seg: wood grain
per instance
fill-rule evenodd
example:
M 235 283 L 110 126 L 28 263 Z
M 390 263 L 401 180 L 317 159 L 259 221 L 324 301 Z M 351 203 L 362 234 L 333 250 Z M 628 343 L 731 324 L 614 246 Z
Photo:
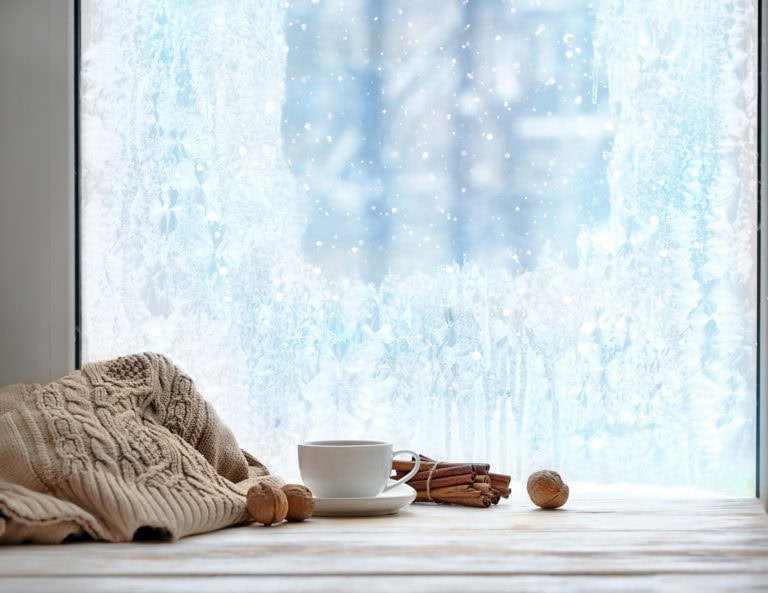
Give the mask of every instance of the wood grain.
M 151 542 L 127 544 L 76 543 L 59 546 L 15 546 L 0 548 L 0 591 L 220 591 L 379 591 L 472 591 L 476 590 L 555 591 L 768 591 L 768 518 L 756 499 L 635 500 L 581 499 L 576 495 L 563 509 L 552 511 L 537 510 L 528 500 L 514 497 L 486 510 L 430 504 L 414 504 L 393 516 L 361 518 L 315 518 L 303 523 L 285 523 L 269 527 L 253 524 L 186 538 L 174 543 Z

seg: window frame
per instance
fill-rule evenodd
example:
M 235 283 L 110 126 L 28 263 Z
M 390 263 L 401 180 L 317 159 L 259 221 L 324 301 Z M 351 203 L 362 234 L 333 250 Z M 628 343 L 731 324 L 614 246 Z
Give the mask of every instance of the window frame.
M 768 32 L 768 13 L 761 2 L 757 2 L 758 22 L 758 120 L 757 124 L 758 136 L 758 185 L 757 208 L 758 225 L 757 284 L 758 320 L 756 400 L 757 432 L 756 436 L 757 448 L 757 465 L 756 494 L 760 499 L 766 512 L 768 512 L 768 363 L 763 345 L 768 343 L 768 275 L 766 271 L 766 262 L 768 258 L 768 235 L 764 231 L 768 224 L 768 217 L 765 206 L 768 195 L 768 134 L 763 123 L 764 116 L 768 111 L 768 95 L 766 91 L 766 81 L 768 81 L 768 41 L 765 37 Z
M 34 227 L 25 231 L 31 234 L 40 228 L 50 229 L 50 240 L 41 248 L 50 265 L 30 271 L 50 291 L 24 312 L 26 316 L 14 325 L 20 332 L 5 332 L 0 338 L 5 351 L 15 350 L 20 363 L 30 348 L 47 353 L 46 365 L 19 364 L 12 374 L 6 368 L 2 383 L 33 380 L 42 381 L 54 379 L 68 370 L 80 367 L 80 334 L 78 196 L 78 130 L 79 10 L 79 0 L 48 0 L 49 27 L 52 32 L 66 28 L 66 35 L 50 37 L 48 56 L 52 80 L 56 78 L 53 73 L 66 69 L 66 84 L 53 83 L 48 86 L 50 111 L 46 114 L 34 114 L 29 118 L 45 116 L 57 134 L 49 143 L 49 167 L 41 168 L 40 175 L 46 175 L 51 189 L 46 195 L 32 197 L 38 212 Z M 764 378 L 768 376 L 768 361 L 762 345 L 768 343 L 768 274 L 765 269 L 768 258 L 768 238 L 762 229 L 768 228 L 768 215 L 764 206 L 768 197 L 768 135 L 764 130 L 768 101 L 765 85 L 768 78 L 768 13 L 757 1 L 758 41 L 758 202 L 757 275 L 758 323 L 756 401 L 757 435 L 756 493 L 768 513 L 768 389 Z M 30 297 L 23 291 L 30 284 L 21 282 L 8 263 L 19 251 L 4 250 L 8 254 L 0 258 L 0 267 L 4 282 L 18 287 L 11 303 L 3 303 L 2 322 L 7 323 L 14 304 L 23 302 Z M 40 322 L 49 324 L 48 344 L 41 344 Z M 68 311 L 66 323 L 57 322 L 61 308 Z
M 0 17 L 4 38 L 4 51 L 0 51 L 0 68 L 4 78 L 0 101 L 0 119 L 6 123 L 0 136 L 0 305 L 0 386 L 18 382 L 43 382 L 70 372 L 76 363 L 75 310 L 76 279 L 75 192 L 75 114 L 77 91 L 75 80 L 75 0 L 46 0 L 39 2 L 0 2 Z

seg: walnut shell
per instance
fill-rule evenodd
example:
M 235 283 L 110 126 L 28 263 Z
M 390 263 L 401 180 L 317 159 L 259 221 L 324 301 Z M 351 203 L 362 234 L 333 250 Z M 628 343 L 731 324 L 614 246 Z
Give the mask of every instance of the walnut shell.
M 538 506 L 545 509 L 554 509 L 563 506 L 569 497 L 569 489 L 568 485 L 564 483 L 561 477 L 557 472 L 549 470 L 542 470 L 532 473 L 529 477 L 527 483 L 527 490 L 532 502 Z
M 246 502 L 248 513 L 254 521 L 267 525 L 281 522 L 286 518 L 288 510 L 288 501 L 284 492 L 279 488 L 265 482 L 259 482 L 248 489 L 246 496 Z
M 302 521 L 312 516 L 315 508 L 315 501 L 309 488 L 300 484 L 286 484 L 282 489 L 286 496 L 288 501 L 288 511 L 286 517 L 288 521 L 295 522 Z

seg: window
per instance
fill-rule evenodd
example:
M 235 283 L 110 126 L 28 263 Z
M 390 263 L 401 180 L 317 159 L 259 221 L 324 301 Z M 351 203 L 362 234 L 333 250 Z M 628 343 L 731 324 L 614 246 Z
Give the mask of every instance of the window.
M 520 478 L 541 467 L 555 467 L 576 482 L 626 482 L 741 495 L 754 494 L 756 325 L 756 7 L 752 1 L 665 4 L 603 1 L 319 0 L 288 2 L 94 2 L 82 0 L 80 92 L 83 360 L 149 349 L 166 353 L 189 372 L 244 444 L 280 474 L 294 471 L 296 441 L 324 436 L 376 436 L 446 459 L 483 460 Z

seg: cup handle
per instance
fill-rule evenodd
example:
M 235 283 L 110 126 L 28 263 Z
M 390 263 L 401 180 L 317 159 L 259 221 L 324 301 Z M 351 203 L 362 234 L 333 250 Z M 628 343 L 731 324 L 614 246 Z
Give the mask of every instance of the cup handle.
M 420 463 L 419 455 L 415 452 L 410 450 L 398 450 L 393 452 L 393 458 L 400 454 L 408 453 L 414 460 L 414 467 L 404 476 L 398 480 L 392 483 L 389 483 L 384 489 L 385 492 L 404 483 L 414 476 L 419 471 Z

